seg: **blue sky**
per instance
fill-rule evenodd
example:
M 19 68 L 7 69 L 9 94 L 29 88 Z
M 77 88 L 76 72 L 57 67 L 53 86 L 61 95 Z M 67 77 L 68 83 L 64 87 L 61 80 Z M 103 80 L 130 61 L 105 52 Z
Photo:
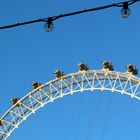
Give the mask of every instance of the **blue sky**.
M 131 63 L 135 64 L 140 70 L 139 55 L 140 50 L 139 45 L 139 38 L 140 28 L 139 11 L 140 3 L 136 3 L 130 7 L 131 11 L 131 16 L 127 19 L 123 19 L 120 14 L 120 8 L 114 8 L 65 18 L 54 22 L 54 30 L 49 33 L 44 31 L 43 23 L 39 23 L 15 28 L 0 31 L 0 62 L 1 66 L 0 73 L 0 87 L 1 91 L 0 96 L 0 115 L 2 116 L 6 110 L 10 108 L 11 106 L 9 99 L 14 96 L 21 98 L 32 90 L 31 85 L 31 81 L 39 81 L 44 83 L 54 78 L 53 73 L 55 69 L 62 69 L 66 74 L 77 71 L 77 64 L 80 62 L 84 62 L 88 64 L 90 69 L 101 69 L 101 62 L 105 59 L 109 59 L 113 64 L 116 71 L 125 71 L 126 64 Z M 130 140 L 138 140 L 140 137 L 139 131 L 140 125 L 139 119 L 140 113 L 140 102 L 127 96 L 124 96 L 117 93 L 99 92 L 92 92 L 76 93 L 75 95 L 66 97 L 46 106 L 45 108 L 40 110 L 34 115 L 33 115 L 18 128 L 14 132 L 8 140 L 32 140 L 30 139 L 39 140 L 49 139 L 54 140 L 62 139 L 60 140 L 89 140 L 93 139 L 100 140 L 121 140 L 125 139 Z M 6 0 L 2 0 L 0 7 L 0 25 L 4 25 L 41 18 L 70 12 L 78 10 L 100 6 L 120 1 L 115 0 L 105 1 L 91 1 L 84 0 L 80 1 L 70 0 L 72 1 L 58 0 L 23 0 L 25 1 L 14 0 L 10 1 Z

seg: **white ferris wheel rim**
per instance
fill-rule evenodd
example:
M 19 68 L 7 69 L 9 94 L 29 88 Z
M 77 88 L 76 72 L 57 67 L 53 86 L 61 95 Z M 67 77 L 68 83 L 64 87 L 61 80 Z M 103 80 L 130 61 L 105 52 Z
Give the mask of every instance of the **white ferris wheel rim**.
M 90 70 L 86 71 L 82 71 L 66 75 L 60 78 L 57 78 L 46 83 L 40 86 L 34 90 L 30 92 L 22 98 L 14 105 L 8 110 L 6 112 L 0 119 L 2 123 L 0 127 L 0 140 L 6 140 L 17 127 L 32 114 L 39 109 L 49 103 L 52 102 L 57 99 L 67 95 L 76 93 L 77 92 L 82 92 L 88 90 L 92 91 L 95 90 L 102 90 L 100 91 L 108 90 L 114 92 L 119 92 L 119 93 L 128 95 L 132 97 L 140 100 L 140 78 L 137 77 L 132 75 L 132 74 L 113 71 L 105 70 Z M 18 108 L 17 105 L 21 105 Z

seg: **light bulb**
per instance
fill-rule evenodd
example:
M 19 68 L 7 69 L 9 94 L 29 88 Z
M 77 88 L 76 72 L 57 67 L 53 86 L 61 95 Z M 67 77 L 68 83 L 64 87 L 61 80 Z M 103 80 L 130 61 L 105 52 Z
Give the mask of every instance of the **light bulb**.
M 123 18 L 128 18 L 130 16 L 131 12 L 132 11 L 128 8 L 129 9 L 124 9 L 124 7 L 121 11 L 121 14 Z
M 131 12 L 131 11 L 128 7 L 128 2 L 124 2 L 123 5 L 123 7 L 121 11 L 121 14 L 123 18 L 128 18 L 130 16 Z
M 48 18 L 48 19 L 44 25 L 44 27 L 45 31 L 50 32 L 53 30 L 54 26 L 52 22 L 52 18 Z

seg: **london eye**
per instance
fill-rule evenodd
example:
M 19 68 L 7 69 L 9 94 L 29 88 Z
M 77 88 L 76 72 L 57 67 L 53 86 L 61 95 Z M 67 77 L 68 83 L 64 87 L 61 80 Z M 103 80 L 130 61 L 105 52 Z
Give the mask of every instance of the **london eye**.
M 58 98 L 62 98 L 67 95 L 72 95 L 75 93 L 80 92 L 89 91 L 93 92 L 98 90 L 102 92 L 106 90 L 112 92 L 119 92 L 120 94 L 124 94 L 136 99 L 140 100 L 140 78 L 139 78 L 135 76 L 139 73 L 137 69 L 134 65 L 130 64 L 127 65 L 126 70 L 125 72 L 120 72 L 114 71 L 114 68 L 112 64 L 108 61 L 104 61 L 102 64 L 102 69 L 100 70 L 89 70 L 87 64 L 81 63 L 78 66 L 78 72 L 76 72 L 65 75 L 63 71 L 58 70 L 54 71 L 55 79 L 42 84 L 39 82 L 33 82 L 32 85 L 33 90 L 26 95 L 22 98 L 12 97 L 11 102 L 13 106 L 1 117 L 0 122 L 0 139 L 2 140 L 6 140 L 16 128 L 18 128 L 20 124 L 26 120 L 29 116 L 33 114 L 39 109 L 40 109 L 49 103 L 51 103 L 58 99 Z

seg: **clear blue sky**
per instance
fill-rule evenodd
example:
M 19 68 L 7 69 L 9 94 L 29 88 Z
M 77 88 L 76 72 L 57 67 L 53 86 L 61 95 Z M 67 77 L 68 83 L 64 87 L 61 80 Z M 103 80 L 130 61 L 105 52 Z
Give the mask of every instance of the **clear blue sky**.
M 44 83 L 54 78 L 53 73 L 55 69 L 62 69 L 66 74 L 77 71 L 76 67 L 79 62 L 85 62 L 89 65 L 90 69 L 101 69 L 101 62 L 105 59 L 109 59 L 113 64 L 116 71 L 125 71 L 126 64 L 131 63 L 135 64 L 140 69 L 139 55 L 140 51 L 140 14 L 139 16 L 140 2 L 131 6 L 131 16 L 127 19 L 123 19 L 120 14 L 120 8 L 114 8 L 66 18 L 58 20 L 54 24 L 54 29 L 52 33 L 45 32 L 42 23 L 34 24 L 0 31 L 0 93 L 0 115 L 2 116 L 11 106 L 9 99 L 14 96 L 21 98 L 31 90 L 31 81 L 39 81 Z M 124 95 L 120 95 L 119 93 L 101 92 L 86 92 L 82 93 L 77 93 L 73 96 L 69 96 L 50 104 L 33 115 L 18 128 L 14 132 L 8 140 L 93 140 L 140 140 L 140 135 L 139 131 L 140 127 L 139 117 L 140 119 L 140 101 L 136 100 Z M 100 1 L 84 0 L 79 1 L 71 0 L 68 1 L 64 0 L 13 0 L 2 0 L 0 7 L 0 25 L 12 24 L 13 23 L 61 14 L 78 10 L 109 4 L 120 1 L 114 0 L 107 1 L 99 0 Z

